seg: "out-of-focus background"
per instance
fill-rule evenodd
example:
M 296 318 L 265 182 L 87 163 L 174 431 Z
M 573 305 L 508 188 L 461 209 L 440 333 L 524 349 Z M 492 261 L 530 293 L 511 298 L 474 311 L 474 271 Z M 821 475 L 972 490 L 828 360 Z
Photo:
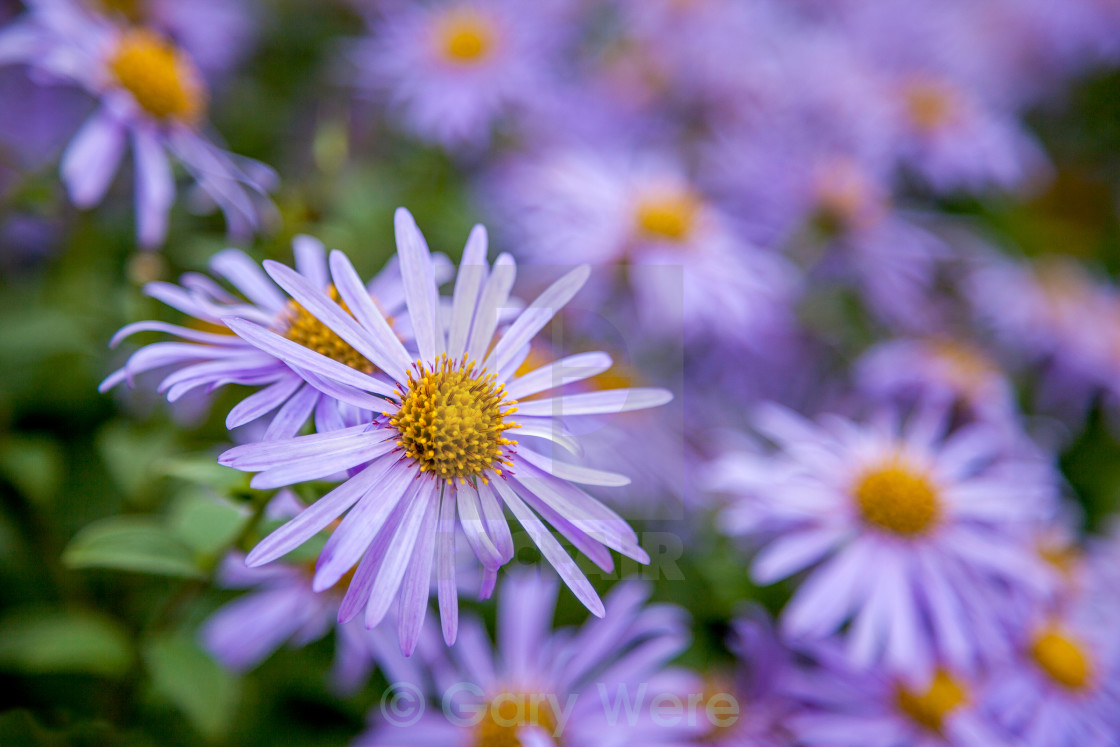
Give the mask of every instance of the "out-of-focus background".
M 183 180 L 163 246 L 142 251 L 136 244 L 132 167 L 127 159 L 97 208 L 75 208 L 58 173 L 62 149 L 97 105 L 95 94 L 13 62 L 0 67 L 0 688 L 0 744 L 339 744 L 360 734 L 386 683 L 380 672 L 355 694 L 339 695 L 329 684 L 333 638 L 281 650 L 245 676 L 224 670 L 196 642 L 201 621 L 237 593 L 214 588 L 211 575 L 224 553 L 239 543 L 240 509 L 255 500 L 246 476 L 216 467 L 227 410 L 246 393 L 233 387 L 168 404 L 147 379 L 100 394 L 97 386 L 135 347 L 108 348 L 109 338 L 129 321 L 184 318 L 141 292 L 144 283 L 198 271 L 224 246 L 290 263 L 292 237 L 306 232 L 347 253 L 368 278 L 393 254 L 392 209 L 407 205 L 434 249 L 456 258 L 473 223 L 487 223 L 494 247 L 529 265 L 586 262 L 607 266 L 583 307 L 599 307 L 624 330 L 634 380 L 673 386 L 679 397 L 669 424 L 673 468 L 630 455 L 641 486 L 619 500 L 660 506 L 634 523 L 682 537 L 682 580 L 658 579 L 654 597 L 683 604 L 693 616 L 695 640 L 682 662 L 705 671 L 732 661 L 722 641 L 735 612 L 749 599 L 780 610 L 789 587 L 754 587 L 742 552 L 714 528 L 719 501 L 701 491 L 705 463 L 735 439 L 756 403 L 772 399 L 809 414 L 832 407 L 855 411 L 856 363 L 873 346 L 900 339 L 967 341 L 1013 380 L 1018 423 L 1060 465 L 1076 531 L 1105 533 L 1120 502 L 1120 458 L 1115 397 L 1120 376 L 1120 224 L 1120 11 L 1104 0 L 978 0 L 920 5 L 901 0 L 772 2 L 551 0 L 523 5 L 487 0 L 463 4 L 499 16 L 494 68 L 465 81 L 413 59 L 428 37 L 415 30 L 449 2 L 233 0 L 182 5 L 183 24 L 166 26 L 179 42 L 212 36 L 205 130 L 228 151 L 270 165 L 280 176 L 271 211 L 254 237 L 233 237 Z M 1037 273 L 1006 292 L 1021 300 L 1053 276 L 1065 317 L 1036 306 L 1037 319 L 1009 334 L 981 271 L 995 266 Z M 155 24 L 169 2 L 87 0 L 116 24 Z M 634 192 L 664 185 L 662 212 L 628 236 Z M 0 2 L 0 22 L 83 3 Z M 685 268 L 659 289 L 642 286 L 642 263 Z M 597 330 L 569 323 L 572 348 L 590 347 Z M 586 614 L 565 594 L 559 621 L 578 622 Z M 702 213 L 706 233 L 691 247 L 682 237 Z M 125 526 L 99 521 L 122 515 L 139 521 Z

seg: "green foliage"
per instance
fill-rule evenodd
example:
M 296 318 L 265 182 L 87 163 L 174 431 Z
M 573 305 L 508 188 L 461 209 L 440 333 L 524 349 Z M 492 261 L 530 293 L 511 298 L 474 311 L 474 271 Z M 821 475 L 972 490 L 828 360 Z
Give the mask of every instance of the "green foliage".
M 190 578 L 202 578 L 204 574 L 195 561 L 190 549 L 158 520 L 144 516 L 120 516 L 102 519 L 86 527 L 75 536 L 63 554 L 63 561 L 69 568 L 108 568 L 126 571 Z
M 118 623 L 104 615 L 86 611 L 64 611 L 29 608 L 21 608 L 7 614 L 0 622 L 0 669 L 32 674 L 85 673 L 109 677 L 120 677 L 126 674 L 131 666 L 133 655 L 128 634 Z
M 191 640 L 178 635 L 155 637 L 144 643 L 143 659 L 151 680 L 152 691 L 175 707 L 200 734 L 211 741 L 227 731 L 238 709 L 240 688 L 238 681 L 205 653 Z

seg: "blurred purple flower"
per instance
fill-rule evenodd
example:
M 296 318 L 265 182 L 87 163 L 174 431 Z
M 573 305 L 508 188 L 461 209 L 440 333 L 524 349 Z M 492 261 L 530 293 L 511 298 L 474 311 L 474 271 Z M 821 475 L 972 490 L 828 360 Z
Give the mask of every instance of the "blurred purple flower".
M 166 237 L 169 212 L 175 197 L 172 157 L 189 172 L 203 193 L 225 213 L 230 232 L 243 237 L 258 229 L 272 207 L 265 194 L 275 187 L 276 176 L 267 166 L 223 151 L 201 133 L 207 100 L 204 82 L 192 58 L 159 33 L 143 27 L 123 28 L 74 0 L 38 0 L 25 15 L 12 22 L 0 34 L 0 64 L 26 64 L 45 82 L 72 83 L 99 99 L 100 107 L 79 130 L 62 156 L 61 174 L 74 204 L 85 209 L 101 202 L 119 166 L 126 145 L 130 140 L 136 169 L 135 186 L 138 243 L 148 248 L 160 245 Z
M 1115 590 L 1091 585 L 1057 609 L 1037 608 L 1016 637 L 1014 655 L 992 670 L 988 688 L 982 695 L 983 706 L 1001 723 L 1031 747 L 1106 747 L 1114 744 L 1120 729 L 1120 639 L 1116 635 L 1120 606 L 1100 604 L 1101 595 L 1115 595 Z
M 387 96 L 390 107 L 400 111 L 408 127 L 419 137 L 449 146 L 485 146 L 495 125 L 512 115 L 542 86 L 542 65 L 548 49 L 555 44 L 555 29 L 547 24 L 548 13 L 537 5 L 530 11 L 509 0 L 451 0 L 426 4 L 382 3 L 383 18 L 371 18 L 372 36 L 353 45 L 349 56 L 360 71 L 356 84 L 376 96 Z
M 568 745 L 572 747 L 621 747 L 634 744 L 675 745 L 691 743 L 690 736 L 703 734 L 703 711 L 691 724 L 665 725 L 651 715 L 651 704 L 662 698 L 682 703 L 703 691 L 698 677 L 686 671 L 666 668 L 667 663 L 688 645 L 687 621 L 682 609 L 667 604 L 646 605 L 649 587 L 630 581 L 617 586 L 606 599 L 607 618 L 590 621 L 578 629 L 550 630 L 558 585 L 527 571 L 508 575 L 501 588 L 496 649 L 489 641 L 483 626 L 475 619 L 464 620 L 460 645 L 448 651 L 449 662 L 434 678 L 446 706 L 445 713 L 426 714 L 416 723 L 402 728 L 378 721 L 358 743 L 362 745 L 430 745 L 434 747 L 471 747 L 475 745 Z
M 527 259 L 543 264 L 562 256 L 566 262 L 585 262 L 613 266 L 635 296 L 639 317 L 649 333 L 661 335 L 731 336 L 745 341 L 761 337 L 776 327 L 792 328 L 792 305 L 800 290 L 797 270 L 780 257 L 758 249 L 737 234 L 733 222 L 690 181 L 679 167 L 652 154 L 629 160 L 620 154 L 586 150 L 564 150 L 515 164 L 496 184 L 497 201 Z
M 968 672 L 1004 647 L 1003 617 L 1010 612 L 990 605 L 991 597 L 1009 585 L 1034 600 L 1051 593 L 1041 559 L 1029 544 L 1034 528 L 1056 511 L 1056 476 L 1042 460 L 1004 455 L 990 428 L 977 423 L 946 434 L 947 411 L 933 407 L 917 412 L 904 427 L 895 416 L 864 425 L 831 415 L 815 424 L 775 405 L 759 411 L 755 426 L 781 448 L 766 463 L 748 452 L 741 469 L 738 455 L 725 456 L 714 468 L 725 477 L 714 485 L 740 496 L 739 527 L 758 537 L 763 546 L 753 564 L 753 578 L 766 585 L 803 571 L 809 571 L 782 614 L 783 631 L 795 642 L 833 635 L 850 620 L 845 636 L 852 659 L 860 668 L 879 667 L 919 679 L 930 676 L 937 661 Z
M 804 710 L 791 718 L 787 724 L 800 743 L 823 747 L 990 747 L 1016 744 L 1005 731 L 992 722 L 977 704 L 977 692 L 980 688 L 976 679 L 941 668 L 924 677 L 905 678 L 880 670 L 856 669 L 831 640 L 810 648 L 811 664 L 804 666 L 789 688 L 790 694 L 805 704 Z

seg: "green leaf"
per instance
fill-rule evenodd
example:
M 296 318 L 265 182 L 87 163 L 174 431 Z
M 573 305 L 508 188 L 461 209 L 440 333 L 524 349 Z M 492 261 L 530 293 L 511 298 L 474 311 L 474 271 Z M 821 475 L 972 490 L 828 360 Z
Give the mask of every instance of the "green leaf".
M 47 504 L 56 492 L 64 473 L 64 457 L 58 444 L 50 438 L 23 435 L 15 437 L 4 443 L 0 450 L 0 468 L 5 476 L 24 494 L 40 505 Z
M 213 555 L 229 546 L 238 536 L 247 518 L 247 513 L 240 507 L 207 491 L 193 489 L 179 495 L 172 507 L 168 522 L 169 530 L 188 547 L 204 555 Z
M 70 612 L 35 609 L 22 609 L 10 614 L 0 621 L 0 668 L 28 673 L 82 672 L 112 677 L 121 676 L 127 672 L 132 662 L 132 655 L 127 634 L 112 618 L 90 612 L 78 611 Z
M 70 568 L 105 568 L 153 574 L 191 578 L 200 578 L 204 575 L 198 567 L 190 550 L 173 534 L 152 517 L 138 516 L 119 516 L 100 520 L 85 527 L 76 534 L 62 555 L 63 562 Z
M 214 661 L 191 640 L 181 636 L 167 636 L 149 640 L 144 647 L 143 655 L 154 689 L 176 707 L 201 734 L 212 740 L 228 730 L 239 705 L 239 681 Z
M 156 464 L 170 456 L 175 449 L 173 434 L 169 431 L 140 428 L 124 421 L 117 421 L 109 424 L 98 433 L 96 441 L 98 451 L 111 475 L 119 486 L 130 496 L 134 496 L 150 484 L 153 479 L 160 476 L 156 470 Z
M 222 493 L 228 493 L 234 489 L 246 486 L 248 482 L 247 475 L 237 470 L 218 464 L 215 455 L 208 453 L 177 456 L 160 460 L 154 464 L 153 471 L 157 474 L 176 478 L 191 483 L 208 487 Z

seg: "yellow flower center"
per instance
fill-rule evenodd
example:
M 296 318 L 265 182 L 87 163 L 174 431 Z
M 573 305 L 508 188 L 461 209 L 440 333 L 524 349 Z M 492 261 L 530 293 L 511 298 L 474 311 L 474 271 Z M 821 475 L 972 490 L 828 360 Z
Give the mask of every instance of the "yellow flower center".
M 896 692 L 896 702 L 900 710 L 918 724 L 932 732 L 941 733 L 945 717 L 957 708 L 967 703 L 968 695 L 963 685 L 943 670 L 938 670 L 927 690 L 921 693 L 914 692 L 899 683 Z
M 557 720 L 548 699 L 540 695 L 529 695 L 505 693 L 494 698 L 487 706 L 481 719 L 475 728 L 475 737 L 472 747 L 521 747 L 522 743 L 517 735 L 520 727 L 529 725 L 538 726 L 550 735 L 555 735 Z
M 865 471 L 857 480 L 852 492 L 864 519 L 870 524 L 893 533 L 906 536 L 914 536 L 924 533 L 936 523 L 941 513 L 941 505 L 937 490 L 925 473 L 901 462 L 896 458 L 881 466 Z
M 910 82 L 905 88 L 903 93 L 907 114 L 912 124 L 920 131 L 927 133 L 937 132 L 949 124 L 956 115 L 957 107 L 956 95 L 952 88 L 940 81 L 929 79 L 917 79 Z
M 371 375 L 377 369 L 374 365 L 318 319 L 295 301 L 291 301 L 285 313 L 287 325 L 284 335 L 290 340 L 345 365 Z M 348 307 L 341 300 L 336 288 L 332 285 L 327 290 L 331 299 L 340 304 L 343 310 L 349 312 Z
M 1079 641 L 1055 627 L 1049 627 L 1035 637 L 1030 653 L 1036 662 L 1051 679 L 1070 690 L 1082 690 L 1087 686 L 1091 672 L 1090 662 L 1086 655 L 1084 647 Z
M 648 195 L 638 201 L 635 217 L 639 233 L 647 238 L 682 243 L 688 240 L 693 233 L 701 205 L 695 194 L 685 189 L 660 192 Z
M 479 63 L 491 55 L 495 47 L 496 34 L 493 23 L 479 13 L 468 9 L 458 9 L 449 12 L 440 20 L 437 33 L 438 47 L 442 57 L 449 62 L 462 65 Z
M 108 63 L 110 71 L 124 89 L 128 90 L 142 109 L 156 119 L 175 119 L 189 123 L 198 119 L 204 111 L 206 94 L 197 70 L 190 58 L 154 32 L 144 29 L 135 29 L 124 32 Z
M 431 371 L 417 363 L 409 373 L 407 391 L 401 398 L 400 408 L 389 420 L 400 436 L 397 443 L 405 449 L 406 455 L 418 463 L 422 472 L 431 472 L 443 480 L 464 479 L 472 482 L 478 477 L 488 482 L 483 473 L 489 469 L 501 475 L 500 464 L 511 465 L 502 450 L 516 442 L 503 437 L 505 432 L 520 425 L 504 422 L 515 410 L 514 401 L 505 399 L 504 385 L 497 384 L 495 374 L 487 374 L 485 369 L 476 372 L 474 361 L 453 362 L 444 353 Z

